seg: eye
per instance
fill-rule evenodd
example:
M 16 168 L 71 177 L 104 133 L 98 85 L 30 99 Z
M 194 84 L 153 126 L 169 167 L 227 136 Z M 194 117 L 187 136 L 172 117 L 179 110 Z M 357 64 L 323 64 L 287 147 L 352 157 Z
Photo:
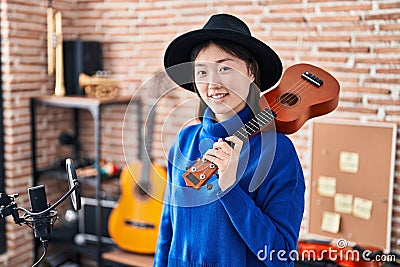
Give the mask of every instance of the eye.
M 222 72 L 226 72 L 230 70 L 231 70 L 231 68 L 227 66 L 221 66 L 219 69 L 220 74 Z
M 203 77 L 207 74 L 206 71 L 202 70 L 198 70 L 197 72 L 196 70 L 196 76 L 199 77 Z

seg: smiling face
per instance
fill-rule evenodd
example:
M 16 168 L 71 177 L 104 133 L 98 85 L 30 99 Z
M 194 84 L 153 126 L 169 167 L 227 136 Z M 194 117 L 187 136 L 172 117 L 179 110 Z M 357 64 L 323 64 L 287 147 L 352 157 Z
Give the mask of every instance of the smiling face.
M 194 61 L 195 84 L 199 94 L 203 100 L 211 109 L 214 113 L 217 120 L 222 121 L 228 119 L 241 110 L 246 106 L 246 101 L 249 91 L 249 87 L 254 78 L 247 65 L 244 61 L 223 50 L 214 44 L 211 44 L 201 49 Z

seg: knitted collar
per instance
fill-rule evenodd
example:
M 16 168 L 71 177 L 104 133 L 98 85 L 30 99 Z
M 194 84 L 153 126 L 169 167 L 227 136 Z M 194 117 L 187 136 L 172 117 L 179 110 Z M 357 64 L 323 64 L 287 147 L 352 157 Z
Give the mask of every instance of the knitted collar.
M 213 136 L 220 138 L 226 137 L 231 135 L 241 128 L 247 122 L 252 119 L 253 115 L 249 106 L 247 104 L 246 107 L 230 118 L 226 120 L 221 122 L 216 122 L 215 115 L 209 107 L 205 111 L 202 124 L 203 124 L 203 129 L 208 135 Z

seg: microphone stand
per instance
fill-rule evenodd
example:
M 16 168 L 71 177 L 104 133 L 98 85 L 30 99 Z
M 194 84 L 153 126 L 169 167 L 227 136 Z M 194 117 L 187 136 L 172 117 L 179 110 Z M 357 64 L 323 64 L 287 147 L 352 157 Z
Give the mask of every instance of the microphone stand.
M 70 187 L 69 191 L 62 196 L 59 200 L 45 210 L 38 212 L 32 212 L 24 208 L 17 207 L 15 200 L 18 196 L 18 194 L 8 195 L 0 192 L 0 217 L 4 218 L 7 216 L 12 215 L 14 222 L 19 225 L 23 223 L 34 230 L 40 225 L 44 223 L 48 223 L 52 227 L 55 222 L 57 218 L 57 211 L 54 209 L 58 206 L 76 190 L 78 190 L 80 185 L 78 181 L 74 179 L 74 184 Z M 44 258 L 47 252 L 47 238 L 39 237 L 43 245 L 43 254 L 41 257 L 32 267 L 36 267 Z M 19 217 L 19 210 L 26 213 L 21 217 Z

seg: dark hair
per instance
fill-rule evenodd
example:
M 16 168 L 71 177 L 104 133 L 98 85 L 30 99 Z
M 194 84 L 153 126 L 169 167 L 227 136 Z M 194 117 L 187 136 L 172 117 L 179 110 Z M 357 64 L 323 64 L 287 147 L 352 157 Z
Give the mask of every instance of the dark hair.
M 247 67 L 253 74 L 255 79 L 250 86 L 248 96 L 246 102 L 254 114 L 258 114 L 260 111 L 259 103 L 260 97 L 261 92 L 259 88 L 260 84 L 260 74 L 257 62 L 249 51 L 243 47 L 234 43 L 230 41 L 222 40 L 209 40 L 199 44 L 192 50 L 191 57 L 191 61 L 195 60 L 201 50 L 208 47 L 213 44 L 235 57 L 239 58 L 245 62 Z M 200 98 L 200 102 L 197 115 L 200 120 L 202 120 L 203 114 L 208 105 Z M 196 87 L 194 83 L 195 91 L 200 97 Z M 192 81 L 194 82 L 194 76 Z

